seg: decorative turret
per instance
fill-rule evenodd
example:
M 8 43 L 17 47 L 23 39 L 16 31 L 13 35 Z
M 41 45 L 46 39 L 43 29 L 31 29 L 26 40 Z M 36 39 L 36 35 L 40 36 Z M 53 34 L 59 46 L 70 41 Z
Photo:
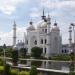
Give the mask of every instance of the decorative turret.
M 48 13 L 47 24 L 47 33 L 50 33 L 50 29 L 51 21 L 50 15 Z
M 49 14 L 48 13 L 47 24 L 47 57 L 51 56 L 50 55 L 50 46 L 51 48 L 50 43 L 50 31 L 51 19 Z

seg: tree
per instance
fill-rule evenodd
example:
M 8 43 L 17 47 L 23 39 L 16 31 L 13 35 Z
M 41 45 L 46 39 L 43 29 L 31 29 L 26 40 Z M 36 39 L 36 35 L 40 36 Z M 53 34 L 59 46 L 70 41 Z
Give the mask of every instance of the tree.
M 0 56 L 4 55 L 3 54 L 3 48 L 0 48 Z
M 13 65 L 16 66 L 18 62 L 18 50 L 13 50 L 12 53 L 12 57 Z
M 4 67 L 4 75 L 10 75 L 10 65 L 8 64 L 7 63 Z
M 36 58 L 40 58 L 43 51 L 42 50 L 40 47 L 33 47 L 31 50 L 31 56 Z
M 8 57 L 12 57 L 12 48 L 7 48 L 6 51 L 6 56 Z
M 20 51 L 20 57 L 25 58 L 26 57 L 27 49 L 25 48 L 21 48 Z
M 37 75 L 38 73 L 38 72 L 35 66 L 32 66 L 30 71 L 30 75 Z

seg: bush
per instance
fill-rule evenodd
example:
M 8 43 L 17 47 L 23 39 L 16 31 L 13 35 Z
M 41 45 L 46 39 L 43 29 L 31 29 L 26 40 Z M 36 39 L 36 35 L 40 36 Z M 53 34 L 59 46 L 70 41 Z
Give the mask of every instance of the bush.
M 66 61 L 70 60 L 70 56 L 68 55 L 55 55 L 57 56 L 53 56 L 48 59 L 53 60 L 62 60 Z
M 0 74 L 3 74 L 4 70 L 4 67 L 2 66 L 0 66 Z
M 0 66 L 4 65 L 3 64 L 3 60 L 1 58 L 0 60 Z
M 18 75 L 17 71 L 15 70 L 11 70 L 11 75 Z
M 75 75 L 75 72 L 72 72 L 72 71 L 68 74 L 71 75 Z
M 30 71 L 30 75 L 38 75 L 38 72 L 35 66 L 32 66 Z
M 40 67 L 42 63 L 42 61 L 31 61 L 31 65 L 33 66 Z
M 27 75 L 25 71 L 22 71 L 18 74 L 21 75 Z

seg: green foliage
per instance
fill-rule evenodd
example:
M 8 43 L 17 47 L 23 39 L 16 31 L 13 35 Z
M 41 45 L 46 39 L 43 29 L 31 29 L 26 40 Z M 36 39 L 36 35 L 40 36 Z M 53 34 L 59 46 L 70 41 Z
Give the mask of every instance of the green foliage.
M 74 71 L 74 62 L 71 62 L 70 67 L 70 71 Z
M 4 67 L 2 66 L 0 66 L 0 74 L 3 74 L 4 70 Z
M 20 57 L 25 58 L 26 57 L 27 49 L 25 48 L 21 48 L 20 51 L 19 55 L 20 53 Z
M 12 48 L 7 48 L 6 51 L 6 56 L 8 57 L 12 57 Z
M 31 65 L 33 66 L 40 67 L 42 63 L 42 61 L 31 61 Z
M 12 57 L 13 65 L 16 66 L 18 62 L 18 50 L 13 50 L 12 53 Z
M 7 63 L 4 67 L 4 75 L 10 75 L 10 65 L 8 64 Z
M 3 48 L 0 48 L 0 56 L 3 56 Z
M 35 66 L 32 66 L 30 71 L 30 75 L 38 75 L 38 72 Z
M 68 74 L 71 75 L 75 75 L 75 72 L 72 72 L 72 71 Z
M 18 74 L 21 75 L 26 75 L 26 72 L 24 71 L 22 71 Z
M 4 65 L 3 64 L 3 60 L 1 58 L 0 60 L 0 66 Z
M 20 60 L 21 65 L 22 64 L 26 64 L 28 62 L 25 60 Z
M 15 70 L 11 70 L 11 75 L 18 75 L 17 71 Z
M 42 53 L 43 52 L 41 48 L 37 47 L 33 47 L 31 50 L 31 56 L 36 58 L 40 58 Z
M 70 56 L 68 55 L 55 55 L 57 56 L 53 56 L 48 59 L 53 60 L 58 60 L 69 61 L 70 60 Z

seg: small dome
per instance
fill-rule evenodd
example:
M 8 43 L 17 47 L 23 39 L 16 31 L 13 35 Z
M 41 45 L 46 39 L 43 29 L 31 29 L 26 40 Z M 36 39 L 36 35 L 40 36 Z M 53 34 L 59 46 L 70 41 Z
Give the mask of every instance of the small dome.
M 54 25 L 52 29 L 52 31 L 60 31 L 59 26 L 58 28 L 57 23 L 54 23 Z
M 29 30 L 35 30 L 35 28 L 32 24 L 32 22 L 30 22 L 30 24 L 28 28 L 26 29 Z
M 32 25 L 31 25 L 26 29 L 29 30 L 35 30 L 35 27 Z
M 47 22 L 46 22 L 43 20 L 39 22 L 37 27 L 40 28 L 46 28 L 47 26 Z

